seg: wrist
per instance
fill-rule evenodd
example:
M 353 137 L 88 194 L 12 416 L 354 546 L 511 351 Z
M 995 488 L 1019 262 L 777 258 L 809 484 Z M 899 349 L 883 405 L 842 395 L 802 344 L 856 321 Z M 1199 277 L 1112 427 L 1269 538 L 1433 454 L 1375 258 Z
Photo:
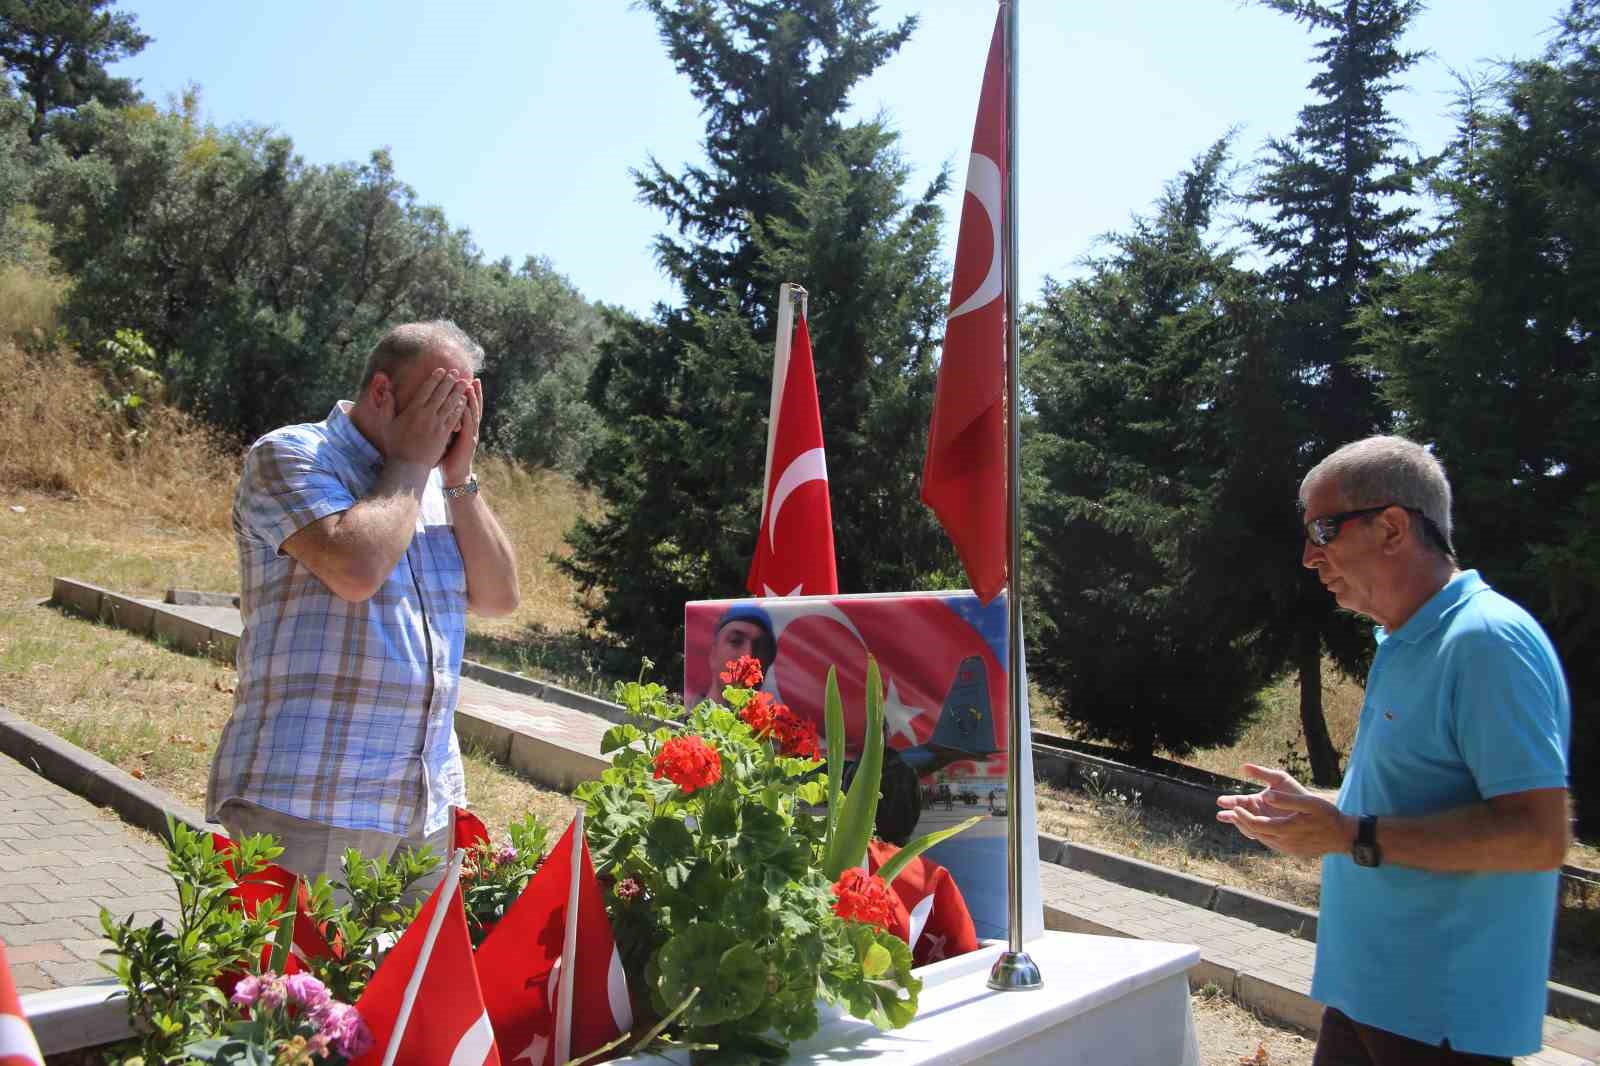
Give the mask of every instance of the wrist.
M 448 477 L 444 478 L 443 493 L 447 501 L 452 502 L 471 498 L 477 496 L 479 489 L 479 482 L 474 475 L 468 474 L 464 480 L 458 483 L 453 483 Z

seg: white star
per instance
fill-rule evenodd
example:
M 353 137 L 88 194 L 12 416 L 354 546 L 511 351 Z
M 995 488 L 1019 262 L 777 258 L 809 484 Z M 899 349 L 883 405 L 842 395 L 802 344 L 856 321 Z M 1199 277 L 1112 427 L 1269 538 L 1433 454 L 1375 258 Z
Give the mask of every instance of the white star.
M 799 595 L 802 591 L 803 583 L 797 584 L 789 593 L 780 593 L 763 583 L 764 593 L 764 597 L 779 597 Z
M 927 961 L 932 962 L 941 960 L 946 957 L 946 947 L 948 935 L 935 934 L 931 932 L 926 932 L 923 938 L 929 946 Z
M 913 720 L 924 713 L 923 709 L 907 705 L 901 700 L 896 688 L 895 680 L 890 677 L 883 709 L 888 728 L 887 739 L 891 744 L 898 737 L 905 736 L 913 747 L 920 741 L 912 724 Z
M 545 1036 L 535 1036 L 529 1046 L 513 1058 L 513 1062 L 526 1058 L 535 1066 L 542 1066 L 546 1058 L 546 1054 L 549 1038 Z

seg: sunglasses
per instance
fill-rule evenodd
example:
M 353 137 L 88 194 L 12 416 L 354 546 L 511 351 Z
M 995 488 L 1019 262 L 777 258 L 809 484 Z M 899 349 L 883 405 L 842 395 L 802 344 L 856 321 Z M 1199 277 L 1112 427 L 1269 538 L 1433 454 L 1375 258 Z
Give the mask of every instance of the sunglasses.
M 1380 513 L 1391 507 L 1398 507 L 1420 518 L 1430 538 L 1448 555 L 1454 555 L 1453 549 L 1438 526 L 1421 509 L 1391 503 L 1327 515 L 1305 522 L 1303 526 L 1306 539 L 1316 546 L 1325 547 L 1336 538 L 1341 528 L 1346 522 Z

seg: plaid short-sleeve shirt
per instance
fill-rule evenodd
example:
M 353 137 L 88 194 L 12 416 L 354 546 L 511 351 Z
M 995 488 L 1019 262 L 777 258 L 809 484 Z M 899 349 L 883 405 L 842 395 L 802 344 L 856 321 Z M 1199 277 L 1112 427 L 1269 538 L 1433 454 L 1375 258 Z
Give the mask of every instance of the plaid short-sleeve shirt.
M 349 402 L 340 402 L 323 422 L 285 427 L 258 439 L 246 457 L 232 515 L 240 562 L 243 633 L 237 652 L 238 679 L 234 709 L 220 739 L 208 784 L 207 811 L 214 820 L 225 801 L 239 798 L 288 815 L 350 829 L 370 829 L 399 834 L 435 832 L 447 824 L 451 805 L 465 805 L 463 769 L 453 726 L 465 636 L 466 576 L 436 469 L 425 490 L 417 527 L 406 553 L 375 595 L 359 604 L 340 599 L 305 566 L 280 549 L 291 534 L 317 520 L 348 509 L 371 491 L 381 470 L 382 456 L 349 419 Z

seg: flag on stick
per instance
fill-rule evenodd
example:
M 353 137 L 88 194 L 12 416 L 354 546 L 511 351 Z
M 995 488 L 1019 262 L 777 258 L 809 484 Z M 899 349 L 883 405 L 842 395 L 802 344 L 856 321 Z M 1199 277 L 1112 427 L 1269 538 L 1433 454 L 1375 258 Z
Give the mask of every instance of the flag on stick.
M 633 1023 L 626 979 L 586 844 L 573 846 L 583 839 L 580 813 L 477 952 L 477 965 L 500 1054 L 507 1066 L 553 1066 L 598 1049 L 630 1029 Z M 568 1033 L 566 1051 L 561 1048 L 563 1030 Z
M 829 488 L 812 349 L 807 321 L 802 309 L 791 347 L 792 286 L 785 282 L 781 290 L 775 351 L 762 517 L 757 547 L 747 579 L 747 589 L 755 596 L 820 595 L 838 592 Z
M 440 885 L 383 961 L 355 1006 L 373 1033 L 373 1047 L 351 1066 L 496 1066 L 501 1066 L 475 967 L 459 884 L 464 852 L 457 849 Z
M 0 1066 L 43 1066 L 43 1055 L 23 1012 L 6 956 L 4 943 L 0 941 Z
M 922 499 L 933 509 L 957 549 L 972 588 L 984 604 L 994 599 L 1007 580 L 1007 482 L 1005 344 L 1006 279 L 1003 237 L 1012 220 L 1003 217 L 1007 126 L 1002 11 L 997 17 L 982 84 L 960 224 L 949 312 L 923 474 Z

